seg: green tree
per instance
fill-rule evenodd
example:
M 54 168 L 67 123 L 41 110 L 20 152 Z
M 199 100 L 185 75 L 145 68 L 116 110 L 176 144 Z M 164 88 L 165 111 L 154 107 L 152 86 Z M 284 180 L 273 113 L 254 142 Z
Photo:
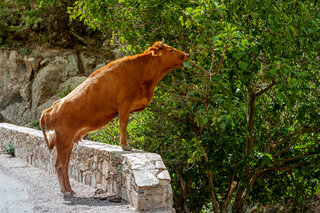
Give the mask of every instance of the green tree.
M 170 73 L 160 84 L 153 101 L 148 110 L 136 115 L 129 127 L 130 137 L 134 146 L 145 150 L 161 153 L 172 176 L 175 207 L 178 212 L 199 212 L 211 209 L 214 212 L 226 212 L 231 209 L 235 212 L 242 212 L 245 205 L 256 203 L 280 203 L 282 197 L 286 202 L 293 201 L 292 211 L 299 211 L 299 204 L 319 192 L 319 182 L 320 98 L 320 61 L 319 57 L 320 37 L 319 3 L 309 0 L 305 1 L 237 0 L 220 1 L 190 0 L 168 2 L 163 0 L 139 1 L 128 0 L 110 1 L 99 0 L 93 1 L 79 0 L 69 11 L 72 18 L 79 17 L 87 24 L 103 31 L 107 29 L 113 31 L 114 40 L 122 45 L 124 54 L 140 52 L 155 41 L 165 37 L 169 44 L 192 54 L 191 60 L 184 69 Z M 99 141 L 104 139 L 98 136 Z
M 83 23 L 78 20 L 73 20 L 71 23 L 67 9 L 68 7 L 73 5 L 75 1 L 73 0 L 18 0 L 14 1 L 8 0 L 4 0 L 0 2 L 0 17 L 1 21 L 0 26 L 0 46 L 21 47 L 28 47 L 37 44 L 67 48 L 77 48 L 77 46 L 89 46 L 81 36 L 90 35 L 97 38 L 97 44 L 101 40 L 92 29 L 88 29 Z

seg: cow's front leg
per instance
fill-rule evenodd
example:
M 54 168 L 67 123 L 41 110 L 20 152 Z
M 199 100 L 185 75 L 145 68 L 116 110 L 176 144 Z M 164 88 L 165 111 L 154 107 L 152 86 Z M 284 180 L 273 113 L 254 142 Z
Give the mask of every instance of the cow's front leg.
M 121 109 L 123 110 L 119 110 L 119 117 L 120 135 L 120 140 L 121 146 L 124 151 L 131 151 L 132 149 L 130 145 L 126 142 L 126 129 L 128 122 L 129 115 L 130 113 L 129 109 Z

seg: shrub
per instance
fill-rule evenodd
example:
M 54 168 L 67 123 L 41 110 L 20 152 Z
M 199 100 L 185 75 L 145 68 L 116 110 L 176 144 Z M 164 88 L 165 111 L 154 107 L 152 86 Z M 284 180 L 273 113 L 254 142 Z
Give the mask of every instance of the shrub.
M 39 121 L 32 120 L 32 121 L 27 124 L 27 127 L 32 128 L 37 130 L 41 130 L 39 123 Z
M 71 85 L 68 85 L 66 89 L 62 91 L 57 91 L 58 95 L 62 98 L 68 95 L 74 88 L 71 88 Z
M 13 158 L 15 155 L 15 148 L 13 143 L 11 142 L 10 141 L 7 147 L 5 145 L 3 148 L 6 154 L 8 154 L 12 156 Z
M 0 46 L 9 47 L 24 47 L 39 43 L 49 46 L 68 48 L 77 48 L 78 45 L 88 45 L 82 37 L 89 35 L 92 37 L 97 38 L 97 45 L 99 45 L 100 37 L 101 34 L 88 28 L 78 20 L 70 21 L 69 16 L 66 9 L 73 4 L 75 0 L 49 0 L 45 1 L 41 0 L 18 0 L 14 1 L 8 0 L 2 0 L 0 3 Z

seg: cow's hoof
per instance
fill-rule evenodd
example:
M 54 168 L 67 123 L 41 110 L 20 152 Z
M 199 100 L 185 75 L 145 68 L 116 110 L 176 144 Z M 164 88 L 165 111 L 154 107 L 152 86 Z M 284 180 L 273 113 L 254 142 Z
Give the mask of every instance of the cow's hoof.
M 76 194 L 73 190 L 70 192 L 64 192 L 63 195 L 65 197 L 69 197 L 75 195 Z
M 131 151 L 132 149 L 130 145 L 124 145 L 126 146 L 122 146 L 123 151 Z

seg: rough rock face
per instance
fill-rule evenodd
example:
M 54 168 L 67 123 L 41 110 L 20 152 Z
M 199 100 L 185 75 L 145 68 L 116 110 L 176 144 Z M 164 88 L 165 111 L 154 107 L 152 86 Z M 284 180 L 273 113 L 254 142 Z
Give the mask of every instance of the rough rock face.
M 54 95 L 49 99 L 47 100 L 46 98 L 46 102 L 36 107 L 35 108 L 34 113 L 35 111 L 36 115 L 35 117 L 40 117 L 42 111 L 50 107 L 54 102 L 55 101 L 61 98 L 60 94 L 61 95 L 65 94 L 68 91 L 75 88 L 83 82 L 88 77 L 84 76 L 76 76 L 68 79 L 64 82 L 60 84 L 58 89 L 56 90 Z
M 30 100 L 31 95 L 30 88 L 30 80 L 33 76 L 33 70 L 38 68 L 36 64 L 39 61 L 34 58 L 30 58 L 22 56 L 16 51 L 1 50 L 0 53 L 0 109 L 1 119 L 4 120 L 10 121 L 13 123 L 20 123 L 31 119 Z
M 37 121 L 43 110 L 51 106 L 53 102 L 61 98 L 61 95 L 65 95 L 68 90 L 73 89 L 85 80 L 92 72 L 106 64 L 109 61 L 101 57 L 96 57 L 86 53 L 76 53 L 69 51 L 63 51 L 59 50 L 53 51 L 49 51 L 43 50 L 43 54 L 24 55 L 15 50 L 0 50 L 0 122 L 9 122 L 14 124 L 25 125 L 32 121 Z
M 39 112 L 35 112 L 37 111 L 37 107 L 46 102 L 47 98 L 52 96 L 55 95 L 60 83 L 61 83 L 64 76 L 63 69 L 65 69 L 65 64 L 62 63 L 58 60 L 54 60 L 54 61 L 48 64 L 47 66 L 40 70 L 33 82 L 32 85 L 32 109 L 38 116 Z

